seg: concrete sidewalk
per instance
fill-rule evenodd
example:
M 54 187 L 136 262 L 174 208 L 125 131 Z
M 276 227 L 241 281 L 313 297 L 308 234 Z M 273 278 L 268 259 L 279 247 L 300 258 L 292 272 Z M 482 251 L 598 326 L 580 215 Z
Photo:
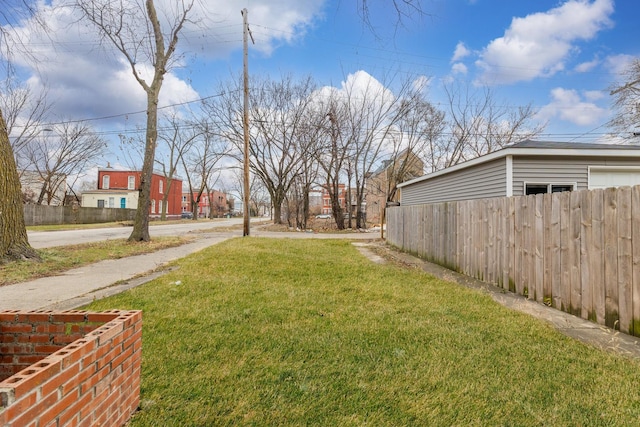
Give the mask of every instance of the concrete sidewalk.
M 101 298 L 121 292 L 157 277 L 164 273 L 153 271 L 165 264 L 238 235 L 237 233 L 206 233 L 191 243 L 146 254 L 117 259 L 103 261 L 67 271 L 57 276 L 46 277 L 30 281 L 0 287 L 0 310 L 65 310 L 75 308 Z

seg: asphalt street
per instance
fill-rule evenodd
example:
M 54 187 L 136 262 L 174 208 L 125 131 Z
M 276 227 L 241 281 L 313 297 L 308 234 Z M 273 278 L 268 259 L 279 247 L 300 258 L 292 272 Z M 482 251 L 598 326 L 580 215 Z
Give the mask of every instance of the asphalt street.
M 119 227 L 53 231 L 28 231 L 28 238 L 31 246 L 37 249 L 73 244 L 87 243 L 115 239 L 127 238 L 131 234 L 132 226 L 121 226 Z M 177 223 L 150 225 L 150 231 L 151 237 L 182 235 L 195 231 L 210 230 L 217 228 L 228 227 L 242 223 L 242 218 L 231 218 L 229 219 L 203 220 L 194 221 L 188 220 Z

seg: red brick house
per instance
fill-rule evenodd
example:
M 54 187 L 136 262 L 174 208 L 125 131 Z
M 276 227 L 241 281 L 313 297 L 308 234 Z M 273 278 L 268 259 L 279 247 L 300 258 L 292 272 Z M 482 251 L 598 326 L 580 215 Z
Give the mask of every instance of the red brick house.
M 136 209 L 140 187 L 141 171 L 120 171 L 110 168 L 98 169 L 98 190 L 83 192 L 82 197 L 82 205 L 86 207 L 127 208 Z M 169 192 L 167 200 L 166 212 L 167 218 L 180 218 L 181 211 L 182 180 L 174 177 L 168 189 L 167 177 L 157 171 L 152 173 L 149 213 L 151 218 L 160 218 L 163 207 L 163 201 L 167 191 Z
M 331 198 L 330 197 L 329 192 L 326 187 L 322 187 L 322 208 L 321 213 L 326 215 L 327 214 L 332 214 Z M 346 212 L 346 205 L 347 193 L 345 184 L 338 184 L 338 189 L 339 193 L 338 197 L 339 203 L 342 209 Z
M 198 204 L 198 217 L 222 217 L 229 213 L 230 209 L 227 194 L 218 190 L 214 190 L 208 193 L 203 193 Z M 182 212 L 192 212 L 191 200 L 197 196 L 195 192 L 192 197 L 189 192 L 182 193 Z

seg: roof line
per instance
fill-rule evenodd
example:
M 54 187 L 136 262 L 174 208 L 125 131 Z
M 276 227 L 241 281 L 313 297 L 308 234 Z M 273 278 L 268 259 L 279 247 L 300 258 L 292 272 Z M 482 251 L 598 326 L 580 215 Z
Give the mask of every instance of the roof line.
M 558 156 L 565 157 L 570 156 L 593 157 L 609 156 L 614 157 L 633 157 L 640 158 L 640 150 L 638 147 L 630 148 L 622 148 L 612 145 L 612 149 L 596 148 L 561 148 L 543 148 L 510 146 L 470 160 L 402 183 L 398 185 L 398 189 L 404 187 L 464 169 L 480 164 L 515 155 L 524 156 Z

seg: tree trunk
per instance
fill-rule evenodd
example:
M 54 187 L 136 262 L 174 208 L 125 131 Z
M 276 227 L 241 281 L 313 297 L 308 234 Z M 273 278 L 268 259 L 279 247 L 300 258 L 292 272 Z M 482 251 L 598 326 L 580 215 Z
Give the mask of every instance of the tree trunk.
M 273 211 L 273 223 L 276 224 L 282 224 L 281 208 L 281 204 L 274 204 Z
M 128 239 L 130 241 L 150 241 L 149 226 L 149 209 L 151 202 L 150 198 L 153 169 L 157 139 L 157 110 L 160 85 L 149 88 L 147 92 L 147 116 L 146 139 L 144 159 L 141 174 L 141 182 L 139 192 L 138 204 L 135 217 L 133 230 Z
M 285 197 L 284 193 L 276 189 L 276 192 L 272 195 L 273 207 L 273 224 L 282 224 L 282 205 L 284 201 Z
M 38 199 L 36 203 L 38 205 L 42 205 L 43 201 L 44 201 L 44 197 L 46 193 L 47 182 L 45 181 L 42 185 L 41 191 L 40 191 Z
M 170 172 L 170 177 L 167 177 L 166 182 L 166 188 L 164 192 L 162 200 L 163 200 L 160 220 L 162 221 L 166 221 L 166 216 L 168 209 L 168 203 L 173 182 L 173 172 Z
M 345 230 L 344 213 L 337 198 L 331 197 L 332 211 L 335 222 L 338 230 Z
M 9 260 L 28 259 L 40 260 L 39 255 L 29 244 L 24 219 L 24 211 L 20 181 L 12 148 L 9 139 L 5 122 L 0 110 L 0 262 Z
M 302 194 L 303 199 L 302 220 L 302 227 L 305 231 L 307 228 L 308 220 L 310 213 L 310 201 L 309 199 L 310 185 L 308 184 L 304 186 L 303 196 Z
M 199 208 L 200 196 L 199 196 L 195 199 L 191 198 L 192 219 L 192 220 L 196 221 L 198 218 L 199 212 Z

